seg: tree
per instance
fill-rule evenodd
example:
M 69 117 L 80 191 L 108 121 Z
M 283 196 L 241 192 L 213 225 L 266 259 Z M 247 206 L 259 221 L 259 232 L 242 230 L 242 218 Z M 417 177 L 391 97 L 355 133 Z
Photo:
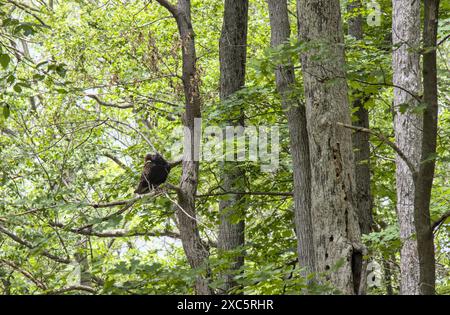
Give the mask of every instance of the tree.
M 394 127 L 396 144 L 416 169 L 419 165 L 420 157 L 422 120 L 421 116 L 415 113 L 413 109 L 419 107 L 420 83 L 419 51 L 420 39 L 420 2 L 412 0 L 401 1 L 393 0 L 393 14 L 392 29 L 394 50 L 393 51 L 393 61 L 394 107 Z M 397 212 L 400 231 L 400 237 L 402 244 L 400 269 L 401 267 L 401 279 L 400 294 L 418 294 L 419 268 L 418 261 L 417 244 L 414 236 L 415 232 L 414 221 L 414 181 L 413 176 L 414 170 L 409 169 L 408 164 L 398 155 L 396 161 Z
M 400 267 L 405 258 L 402 248 L 407 240 L 418 248 L 412 258 L 417 259 L 415 294 L 449 294 L 450 288 L 448 245 L 449 240 L 450 116 L 448 56 L 450 45 L 448 32 L 449 2 L 427 0 L 413 18 L 394 19 L 398 29 L 423 23 L 423 32 L 405 37 L 397 32 L 396 44 L 393 48 L 392 0 L 371 1 L 375 10 L 366 10 L 365 1 L 347 1 L 341 29 L 337 1 L 301 1 L 300 20 L 291 9 L 297 2 L 284 0 L 248 1 L 248 23 L 241 1 L 108 1 L 41 1 L 7 0 L 0 4 L 0 294 L 18 295 L 65 294 L 237 294 L 364 294 L 365 281 L 367 294 L 398 294 L 402 278 L 411 276 L 411 270 Z M 211 137 L 218 141 L 225 125 L 241 128 L 245 120 L 245 135 L 259 127 L 260 138 L 245 139 L 250 149 L 259 141 L 258 159 L 224 164 L 219 153 L 222 142 L 212 148 Z M 159 152 L 172 166 L 164 184 L 144 194 L 134 193 L 144 164 L 142 157 Z M 396 187 L 396 154 L 405 162 L 409 177 L 398 179 L 413 183 L 413 195 L 398 201 Z M 413 201 L 409 239 L 400 233 L 395 204 L 402 204 Z M 424 139 L 416 149 L 413 142 L 395 143 L 395 134 L 416 131 L 410 121 L 424 120 L 418 135 Z M 194 148 L 199 136 L 191 131 L 200 115 L 203 121 L 203 161 L 197 161 Z M 393 129 L 394 98 L 404 92 L 411 102 L 398 104 L 394 111 L 412 120 Z M 245 217 L 245 245 L 241 234 L 229 233 L 238 242 L 232 243 L 219 225 L 240 228 Z M 276 126 L 279 136 L 277 144 L 267 138 L 263 129 Z M 373 195 L 373 231 L 363 213 L 370 215 L 368 194 Z M 405 155 L 398 145 L 417 152 L 417 160 Z M 224 174 L 233 180 L 231 188 L 224 189 Z M 393 67 L 404 75 L 391 82 Z M 401 1 L 399 16 L 412 8 Z M 180 159 L 184 133 L 186 142 L 185 160 Z M 404 84 L 410 80 L 418 87 L 414 93 Z M 362 235 L 367 251 L 359 243 L 358 220 Z M 377 14 L 382 13 L 379 26 L 370 23 Z M 219 205 L 228 202 L 233 205 L 219 213 Z M 229 176 L 239 169 L 242 181 Z M 370 166 L 365 163 L 368 159 L 368 135 L 370 135 Z M 420 61 L 420 69 L 403 62 Z M 414 82 L 416 68 L 423 76 Z M 274 167 L 266 174 L 268 158 Z
M 362 234 L 367 234 L 371 232 L 373 223 L 372 212 L 372 201 L 370 185 L 370 152 L 369 133 L 363 132 L 355 132 L 353 135 L 353 143 L 355 160 L 356 188 L 356 202 L 361 230 Z M 363 18 L 360 12 L 362 8 L 361 1 L 355 0 L 349 3 L 348 10 L 352 16 L 348 22 L 348 34 L 358 40 L 363 40 Z M 356 97 L 352 105 L 355 111 L 355 115 L 357 119 L 353 124 L 358 127 L 369 129 L 369 112 L 365 105 L 366 97 L 362 97 Z
M 439 0 L 428 0 L 424 2 L 423 55 L 423 100 L 425 108 L 423 114 L 422 142 L 420 156 L 421 161 L 415 181 L 414 200 L 414 217 L 419 264 L 419 289 L 420 294 L 435 294 L 435 263 L 434 240 L 430 210 L 431 192 L 433 185 L 435 170 L 438 127 L 438 100 L 436 48 L 437 50 L 437 35 L 439 11 Z
M 184 250 L 190 265 L 193 269 L 199 269 L 203 271 L 197 278 L 195 286 L 197 294 L 213 294 L 212 290 L 209 286 L 209 280 L 210 274 L 208 263 L 209 250 L 207 244 L 204 243 L 200 237 L 197 224 L 195 203 L 199 174 L 199 164 L 198 157 L 195 156 L 195 147 L 199 144 L 198 134 L 195 130 L 195 120 L 201 117 L 201 103 L 199 85 L 199 80 L 196 65 L 196 55 L 194 33 L 191 18 L 191 7 L 190 0 L 179 0 L 177 7 L 164 0 L 157 1 L 168 10 L 176 20 L 182 45 L 182 76 L 185 98 L 185 110 L 183 122 L 185 127 L 184 135 L 185 143 L 185 149 L 188 154 L 184 157 L 182 165 L 182 174 L 180 182 L 180 186 L 177 191 L 178 195 L 178 204 L 175 206 L 178 220 L 178 226 Z
M 290 139 L 290 150 L 292 158 L 294 191 L 294 217 L 297 239 L 297 250 L 300 266 L 306 269 L 304 275 L 315 272 L 315 259 L 311 215 L 311 190 L 310 179 L 311 173 L 305 104 L 302 103 L 295 94 L 295 77 L 293 63 L 277 65 L 275 73 L 276 77 L 277 90 L 281 97 L 282 104 L 288 120 L 288 124 Z M 290 35 L 290 26 L 288 14 L 287 0 L 268 0 L 271 30 L 271 44 L 273 48 L 280 47 L 280 45 L 288 44 Z
M 248 0 L 238 1 L 226 0 L 224 4 L 224 15 L 219 49 L 220 59 L 220 97 L 222 102 L 226 102 L 232 95 L 243 87 L 245 83 L 246 63 L 248 11 Z M 219 207 L 220 217 L 220 223 L 218 241 L 218 247 L 219 251 L 227 252 L 230 257 L 230 268 L 224 273 L 224 284 L 221 289 L 226 293 L 238 284 L 233 280 L 234 273 L 244 265 L 243 245 L 244 247 L 245 213 L 242 213 L 240 202 L 242 195 L 232 195 L 220 201 Z M 245 173 L 241 167 L 233 162 L 225 162 L 223 170 L 223 189 L 226 191 L 242 191 L 245 181 Z M 233 120 L 228 121 L 234 126 L 244 126 L 244 120 L 243 111 Z
M 309 145 L 311 157 L 311 207 L 314 242 L 316 250 L 316 271 L 325 272 L 340 267 L 339 272 L 331 272 L 328 277 L 336 288 L 347 294 L 358 293 L 361 280 L 361 273 L 363 250 L 360 240 L 360 231 L 355 204 L 355 174 L 351 132 L 337 123 L 350 124 L 350 116 L 348 104 L 342 27 L 339 1 L 318 1 L 298 0 L 297 7 L 300 29 L 300 38 L 304 43 L 306 52 L 302 53 L 302 66 L 306 104 Z

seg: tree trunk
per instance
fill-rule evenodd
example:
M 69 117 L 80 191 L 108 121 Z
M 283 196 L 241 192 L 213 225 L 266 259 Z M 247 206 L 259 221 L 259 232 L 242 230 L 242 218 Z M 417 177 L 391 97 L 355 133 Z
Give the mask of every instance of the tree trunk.
M 188 262 L 193 269 L 202 270 L 202 274 L 198 276 L 196 280 L 195 289 L 197 294 L 208 295 L 213 293 L 209 285 L 210 271 L 208 263 L 209 250 L 200 237 L 196 218 L 195 197 L 197 191 L 198 181 L 199 164 L 195 148 L 199 140 L 200 133 L 194 133 L 195 119 L 201 117 L 201 102 L 199 88 L 199 83 L 196 66 L 196 55 L 194 33 L 191 21 L 191 9 L 190 0 L 178 0 L 178 5 L 175 7 L 165 0 L 156 0 L 163 6 L 170 11 L 176 20 L 182 44 L 182 79 L 184 88 L 185 100 L 185 112 L 183 116 L 183 121 L 185 128 L 184 136 L 185 142 L 185 152 L 189 152 L 189 156 L 184 156 L 182 164 L 182 173 L 178 196 L 178 204 L 176 207 L 176 214 L 182 243 Z
M 412 107 L 418 106 L 418 102 L 412 94 L 420 95 L 419 47 L 420 41 L 420 1 L 412 0 L 393 0 L 393 43 L 394 47 L 393 54 L 393 84 L 402 88 L 394 88 L 394 125 L 396 144 L 417 169 L 420 158 L 422 119 L 420 115 L 411 112 Z M 396 164 L 397 208 L 401 242 L 402 242 L 400 267 L 401 269 L 400 294 L 418 294 L 419 268 L 418 261 L 417 244 L 415 238 L 414 215 L 414 186 L 413 175 L 404 161 L 397 155 Z M 402 113 L 407 104 L 409 110 Z
M 92 287 L 92 275 L 90 271 L 90 267 L 88 255 L 89 251 L 89 236 L 81 236 L 81 238 L 77 244 L 77 250 L 74 255 L 74 258 L 79 268 L 79 284 L 85 286 Z
M 431 227 L 430 216 L 430 210 L 431 192 L 433 183 L 435 168 L 435 161 L 437 136 L 438 118 L 437 64 L 436 59 L 437 34 L 438 22 L 439 0 L 425 0 L 424 12 L 423 47 L 425 50 L 423 57 L 423 100 L 426 106 L 423 116 L 423 124 L 421 161 L 418 176 L 415 182 L 415 223 L 419 264 L 419 292 L 426 295 L 435 294 L 435 260 L 433 232 Z
M 295 94 L 295 81 L 294 68 L 292 64 L 279 65 L 275 71 L 277 89 L 281 97 L 282 105 L 287 117 L 290 136 L 290 140 L 293 169 L 294 197 L 294 215 L 297 240 L 297 249 L 300 266 L 305 269 L 304 276 L 315 271 L 315 258 L 311 214 L 311 191 L 310 180 L 311 176 L 309 150 L 305 105 L 301 103 L 297 97 L 293 97 Z M 287 4 L 287 0 L 268 0 L 271 30 L 271 44 L 273 48 L 289 42 L 290 32 L 290 28 Z
M 351 131 L 336 123 L 351 124 L 348 101 L 340 8 L 339 0 L 297 0 L 301 38 L 308 49 L 302 55 L 302 62 L 311 164 L 311 207 L 314 242 L 316 250 L 316 272 L 330 272 L 329 278 L 336 288 L 347 294 L 358 293 L 360 284 L 363 249 L 360 239 L 360 229 L 355 204 L 355 173 Z M 340 263 L 343 265 L 337 270 L 331 270 Z
M 359 219 L 359 223 L 362 234 L 369 234 L 372 230 L 373 223 L 372 210 L 372 200 L 370 184 L 371 184 L 370 167 L 370 146 L 369 142 L 370 138 L 369 133 L 363 132 L 355 132 L 353 135 L 353 145 L 355 161 L 355 168 L 356 196 L 355 201 Z M 348 22 L 348 34 L 358 40 L 363 40 L 363 20 L 359 10 L 363 8 L 360 0 L 353 0 L 348 5 L 348 10 L 352 15 Z M 358 120 L 352 124 L 355 126 L 369 129 L 369 113 L 364 104 L 367 100 L 365 97 L 354 99 L 352 106 L 356 110 L 355 114 Z M 365 294 L 367 281 L 363 280 L 359 289 L 359 294 Z M 363 263 L 362 272 L 362 278 L 366 279 L 366 263 Z
M 236 0 L 225 0 L 224 9 L 224 16 L 219 50 L 220 56 L 220 97 L 222 102 L 244 86 L 245 82 L 247 38 L 248 10 L 248 0 L 234 1 Z M 227 293 L 233 288 L 237 289 L 237 283 L 233 280 L 235 273 L 244 265 L 244 256 L 241 249 L 244 244 L 245 214 L 239 206 L 239 202 L 243 195 L 233 195 L 225 200 L 221 200 L 219 205 L 220 219 L 218 242 L 218 249 L 222 254 L 226 253 L 230 258 L 230 268 L 224 272 L 223 277 L 224 284 L 221 288 L 222 293 Z M 242 191 L 244 184 L 244 173 L 235 162 L 225 162 L 223 169 L 223 187 L 225 191 Z M 244 125 L 242 113 L 235 121 L 228 121 L 231 125 Z M 237 216 L 241 217 L 240 221 L 234 222 Z
M 363 132 L 355 132 L 353 135 L 353 143 L 355 160 L 356 178 L 356 204 L 358 211 L 361 230 L 362 234 L 367 234 L 371 232 L 373 223 L 372 212 L 372 202 L 370 184 L 370 154 L 369 133 Z M 355 113 L 358 120 L 352 124 L 356 126 L 369 129 L 369 115 L 368 110 L 363 106 L 366 100 L 358 98 L 353 102 L 353 108 L 358 109 Z M 349 27 L 348 34 L 358 40 L 363 39 L 363 31 L 362 27 L 363 21 L 361 14 L 357 14 L 348 20 Z M 355 10 L 359 10 L 362 8 L 360 0 L 353 0 L 348 7 L 349 13 Z

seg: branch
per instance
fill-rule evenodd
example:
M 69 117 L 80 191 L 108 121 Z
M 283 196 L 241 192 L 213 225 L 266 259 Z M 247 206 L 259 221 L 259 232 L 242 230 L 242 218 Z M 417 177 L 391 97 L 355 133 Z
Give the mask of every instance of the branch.
M 6 235 L 16 242 L 32 250 L 36 248 L 37 247 L 27 241 L 22 239 L 16 235 L 11 232 L 7 230 L 1 225 L 0 226 L 0 232 Z M 67 258 L 61 258 L 52 254 L 45 250 L 39 251 L 39 255 L 40 254 L 50 259 L 60 263 L 66 264 L 70 264 L 71 260 Z
M 446 220 L 446 219 L 450 217 L 450 211 L 449 211 L 445 213 L 439 218 L 439 219 L 432 223 L 432 224 L 431 228 L 433 232 L 436 232 L 439 228 Z
M 182 165 L 180 164 L 184 161 L 181 160 L 177 160 L 179 161 L 170 162 L 168 163 L 170 168 L 171 169 L 179 165 Z
M 207 197 L 220 196 L 232 194 L 237 195 L 247 195 L 266 196 L 285 196 L 289 197 L 293 196 L 293 193 L 289 192 L 235 192 L 229 191 L 231 192 L 226 192 L 210 194 L 197 195 L 195 196 L 200 198 Z
M 169 183 L 165 183 L 167 184 L 164 184 L 164 186 L 171 190 L 175 191 L 178 194 L 183 194 L 183 193 L 180 187 L 173 185 Z
M 159 4 L 167 9 L 172 15 L 175 19 L 177 19 L 179 14 L 179 12 L 177 8 L 172 4 L 170 3 L 166 0 L 156 0 Z
M 110 119 L 110 121 L 118 124 L 123 125 L 129 128 L 139 134 L 156 153 L 160 153 L 158 151 L 153 144 L 142 132 L 128 124 L 120 121 Z M 107 125 L 109 125 L 108 123 Z
M 117 230 L 114 230 L 102 232 L 90 231 L 83 230 L 85 231 L 79 231 L 78 233 L 83 235 L 94 236 L 102 238 L 126 237 L 142 236 L 161 237 L 168 237 L 177 239 L 181 238 L 179 234 L 168 230 L 164 231 L 132 231 L 121 229 Z
M 444 37 L 441 41 L 438 42 L 440 43 L 437 43 L 437 46 L 439 46 L 444 43 L 444 42 L 450 38 L 450 34 L 448 34 L 448 35 Z
M 107 157 L 113 161 L 119 166 L 126 171 L 133 173 L 133 172 L 130 167 L 129 167 L 123 163 L 120 159 L 109 153 L 103 153 L 104 156 Z
M 44 293 L 47 295 L 56 295 L 72 291 L 85 291 L 94 294 L 96 293 L 96 290 L 89 286 L 81 285 L 75 285 L 67 287 L 57 290 Z
M 142 236 L 147 236 L 158 237 L 162 236 L 174 238 L 180 238 L 179 234 L 168 230 L 162 231 L 134 231 L 122 229 L 112 230 L 100 232 L 95 231 L 83 227 L 79 228 L 69 228 L 65 225 L 61 223 L 51 222 L 50 225 L 55 227 L 60 228 L 73 233 L 88 236 L 93 236 L 103 238 L 127 237 Z
M 17 137 L 17 136 L 16 132 L 10 129 L 6 128 L 2 128 L 4 127 L 0 128 L 0 131 L 3 133 L 13 137 Z
M 123 109 L 133 108 L 134 106 L 133 104 L 125 105 L 119 105 L 102 101 L 97 95 L 91 94 L 86 94 L 86 96 L 92 99 L 93 99 L 100 105 L 108 107 L 112 107 L 116 108 Z
M 34 277 L 31 273 L 12 262 L 2 259 L 0 259 L 0 263 L 1 263 L 8 266 L 14 270 L 18 271 L 19 272 L 25 277 L 31 281 L 39 288 L 42 290 L 46 290 L 47 289 L 44 283 Z
M 363 80 L 355 79 L 349 79 L 349 81 L 352 81 L 368 85 L 377 86 L 386 86 L 396 88 L 401 90 L 405 92 L 411 96 L 417 101 L 420 103 L 422 102 L 422 101 L 421 97 L 405 88 L 404 87 L 389 83 L 386 82 L 382 83 L 376 83 L 368 82 Z M 346 80 L 346 77 L 342 77 L 340 78 L 345 78 Z
M 155 190 L 149 193 L 141 195 L 137 195 L 136 197 L 124 200 L 115 201 L 106 203 L 90 203 L 85 205 L 88 206 L 95 208 L 105 208 L 119 206 L 124 205 L 128 205 L 133 204 L 139 200 L 144 199 L 151 198 L 149 197 L 154 197 L 157 195 Z
M 30 11 L 34 11 L 38 12 L 39 11 L 27 5 L 22 3 L 20 4 L 17 2 L 12 0 L 8 0 L 8 2 L 14 5 L 28 14 L 32 16 L 38 21 L 43 25 L 41 26 L 47 27 L 45 28 L 50 28 L 43 20 L 34 13 Z
M 367 128 L 359 127 L 338 122 L 337 124 L 340 126 L 358 131 L 359 132 L 365 132 L 371 134 L 375 136 L 380 140 L 385 143 L 392 148 L 407 165 L 414 178 L 416 177 L 417 172 L 414 166 L 406 156 L 400 149 L 397 145 L 388 139 L 387 137 L 380 133 L 374 131 Z
M 107 221 L 108 220 L 123 213 L 135 204 L 138 200 L 153 197 L 155 197 L 160 195 L 164 192 L 156 190 L 154 190 L 147 194 L 139 195 L 131 199 L 100 204 L 86 204 L 89 206 L 96 208 L 101 208 L 114 207 L 120 205 L 124 205 L 124 207 L 117 211 L 107 216 L 96 219 L 96 224 Z M 90 223 L 78 229 L 80 231 L 90 230 L 94 224 Z

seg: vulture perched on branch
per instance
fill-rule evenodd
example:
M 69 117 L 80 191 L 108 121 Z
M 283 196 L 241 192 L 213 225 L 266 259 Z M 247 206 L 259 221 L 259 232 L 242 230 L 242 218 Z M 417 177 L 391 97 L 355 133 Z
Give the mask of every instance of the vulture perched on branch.
M 171 168 L 169 164 L 160 154 L 156 153 L 157 154 L 146 154 L 144 162 L 145 162 L 144 167 L 139 184 L 134 193 L 141 194 L 146 194 L 166 181 Z

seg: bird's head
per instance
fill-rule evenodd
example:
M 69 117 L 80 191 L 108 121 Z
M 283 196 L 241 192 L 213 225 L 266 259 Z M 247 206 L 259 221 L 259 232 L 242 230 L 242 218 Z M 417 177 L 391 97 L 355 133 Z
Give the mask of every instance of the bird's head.
M 165 159 L 159 154 L 158 153 L 154 154 L 147 154 L 145 157 L 145 162 L 149 162 L 149 161 L 153 162 L 157 164 L 164 164 L 166 163 Z
M 147 162 L 148 162 L 153 160 L 153 156 L 155 155 L 150 154 L 146 154 L 144 161 Z

